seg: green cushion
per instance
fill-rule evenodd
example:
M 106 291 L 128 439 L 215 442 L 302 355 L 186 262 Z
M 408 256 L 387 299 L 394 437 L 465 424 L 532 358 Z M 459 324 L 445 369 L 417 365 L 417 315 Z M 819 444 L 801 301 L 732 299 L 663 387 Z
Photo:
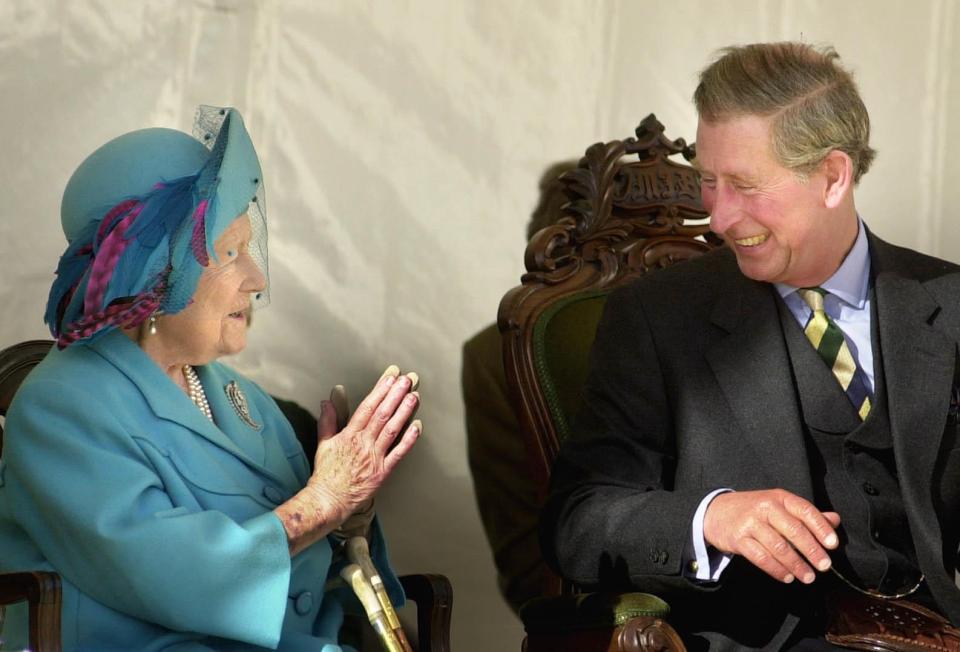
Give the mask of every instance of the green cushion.
M 558 439 L 562 441 L 568 436 L 571 424 L 581 401 L 581 392 L 587 378 L 589 354 L 609 291 L 588 291 L 565 297 L 557 301 L 539 316 L 534 328 L 533 339 L 534 358 L 542 390 L 556 427 Z
M 612 628 L 623 624 L 632 618 L 643 616 L 666 618 L 669 612 L 668 604 L 654 595 L 636 592 L 623 594 L 603 593 L 590 593 L 556 597 L 536 598 L 525 603 L 519 613 L 528 633 L 559 633 L 565 631 L 600 628 Z

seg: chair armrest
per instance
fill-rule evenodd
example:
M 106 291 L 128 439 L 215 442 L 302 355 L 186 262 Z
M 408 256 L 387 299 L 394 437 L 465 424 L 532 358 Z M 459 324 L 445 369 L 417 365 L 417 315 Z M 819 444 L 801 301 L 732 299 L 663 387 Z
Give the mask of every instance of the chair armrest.
M 417 604 L 418 652 L 450 652 L 450 627 L 453 596 L 452 585 L 445 576 L 437 574 L 402 575 L 399 579 L 407 598 Z
M 34 571 L 0 574 L 0 605 L 8 605 L 23 601 L 27 601 L 29 608 L 29 640 L 31 649 L 37 652 L 59 652 L 61 648 L 60 617 L 61 611 L 61 587 L 59 574 L 51 572 Z
M 523 649 L 527 652 L 559 652 L 589 650 L 639 652 L 685 651 L 685 647 L 676 632 L 665 620 L 669 612 L 669 605 L 658 597 L 643 593 L 588 593 L 533 599 L 523 606 L 519 612 L 527 633 Z
M 0 574 L 0 606 L 24 601 L 28 601 L 30 624 L 30 646 L 36 652 L 59 652 L 61 648 L 60 626 L 61 590 L 59 575 L 54 572 L 36 572 Z M 426 575 L 409 575 L 401 577 L 400 581 L 408 598 L 416 603 L 419 640 L 419 652 L 450 652 L 450 627 L 452 604 L 452 586 L 444 575 Z

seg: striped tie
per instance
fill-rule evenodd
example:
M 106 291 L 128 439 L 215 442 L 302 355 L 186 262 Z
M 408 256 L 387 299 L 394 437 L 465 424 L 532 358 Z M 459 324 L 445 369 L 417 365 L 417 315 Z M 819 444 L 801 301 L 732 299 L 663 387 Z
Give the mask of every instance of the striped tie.
M 798 289 L 797 292 L 812 310 L 812 315 L 804 330 L 807 337 L 836 378 L 857 410 L 861 420 L 865 420 L 871 408 L 870 394 L 864 373 L 852 355 L 842 331 L 826 313 L 824 309 L 824 296 L 828 293 L 820 287 Z

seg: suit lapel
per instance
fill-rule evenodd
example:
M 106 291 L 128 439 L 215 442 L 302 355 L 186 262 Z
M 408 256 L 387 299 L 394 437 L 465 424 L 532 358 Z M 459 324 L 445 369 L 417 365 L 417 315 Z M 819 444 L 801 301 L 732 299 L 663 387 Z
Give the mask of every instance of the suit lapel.
M 871 253 L 874 269 L 880 342 L 887 393 L 890 423 L 901 491 L 912 532 L 918 558 L 931 590 L 942 607 L 955 618 L 960 610 L 960 600 L 952 577 L 943 572 L 943 534 L 931 496 L 930 485 L 945 429 L 957 362 L 957 319 L 950 306 L 944 307 L 922 282 L 910 277 L 911 265 L 899 260 L 898 250 L 871 236 Z
M 711 317 L 712 322 L 727 333 L 707 352 L 707 359 L 727 400 L 742 435 L 749 441 L 767 470 L 772 486 L 780 487 L 812 500 L 812 487 L 801 425 L 802 421 L 776 304 L 777 299 L 768 285 L 748 280 L 737 271 L 730 275 L 731 282 L 719 296 Z
M 923 283 L 909 277 L 910 267 L 898 259 L 897 249 L 872 236 L 870 240 L 877 308 L 878 329 L 883 369 L 887 391 L 891 428 L 902 488 L 925 487 L 929 485 L 945 426 L 957 357 L 957 344 L 940 304 Z
M 889 274 L 878 274 L 876 281 L 877 313 L 884 377 L 886 382 L 891 429 L 903 487 L 929 486 L 946 421 L 956 362 L 956 344 L 936 327 L 934 317 L 938 311 L 938 305 L 918 281 Z

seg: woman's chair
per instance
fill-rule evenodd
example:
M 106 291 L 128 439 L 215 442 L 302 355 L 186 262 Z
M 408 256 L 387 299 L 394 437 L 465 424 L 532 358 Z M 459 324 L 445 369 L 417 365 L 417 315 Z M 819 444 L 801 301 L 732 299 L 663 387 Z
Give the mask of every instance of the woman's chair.
M 539 489 L 541 501 L 546 497 L 551 467 L 562 441 L 569 433 L 586 378 L 589 352 L 608 293 L 633 279 L 719 246 L 720 242 L 708 231 L 707 214 L 701 203 L 698 173 L 690 166 L 670 159 L 678 154 L 691 161 L 695 150 L 682 139 L 671 141 L 664 136 L 664 126 L 651 114 L 636 128 L 636 138 L 595 144 L 587 149 L 577 168 L 561 177 L 570 202 L 564 206 L 566 216 L 532 236 L 525 253 L 526 271 L 519 286 L 505 294 L 498 313 L 507 383 L 528 451 L 529 470 Z M 523 649 L 529 651 L 684 650 L 683 643 L 665 620 L 670 607 L 656 596 L 640 593 L 621 594 L 581 593 L 573 586 L 558 582 L 558 595 L 532 600 L 520 610 L 527 634 Z
M 57 573 L 37 571 L 0 574 L 0 634 L 2 634 L 3 612 L 6 605 L 27 602 L 29 606 L 29 626 L 30 648 L 34 652 L 59 652 L 61 645 L 60 627 L 61 595 L 60 579 Z M 446 576 L 435 574 L 416 574 L 399 577 L 408 598 L 417 606 L 417 637 L 410 637 L 417 641 L 418 652 L 450 652 L 450 627 L 452 608 L 452 587 Z M 54 343 L 49 340 L 33 340 L 16 344 L 0 351 L 0 416 L 5 416 L 16 392 L 26 375 L 44 358 Z M 2 455 L 4 432 L 0 424 L 0 455 Z

